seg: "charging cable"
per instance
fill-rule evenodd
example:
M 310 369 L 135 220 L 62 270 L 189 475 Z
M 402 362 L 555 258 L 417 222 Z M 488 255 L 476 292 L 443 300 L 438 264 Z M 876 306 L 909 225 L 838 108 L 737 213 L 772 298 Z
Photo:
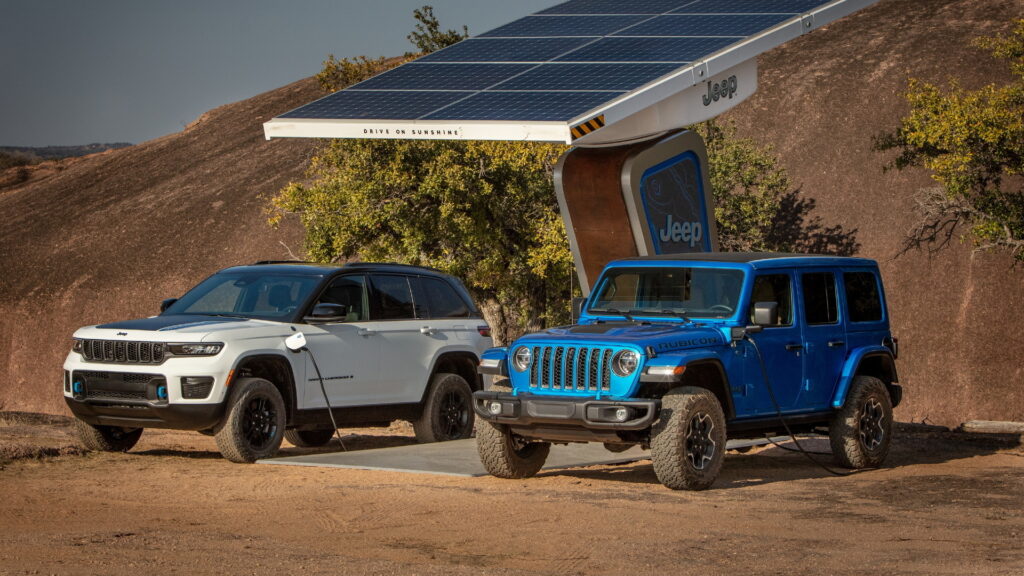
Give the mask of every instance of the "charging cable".
M 348 451 L 342 439 L 339 428 L 335 420 L 333 413 L 333 409 L 329 401 L 322 376 L 312 351 L 306 346 L 301 347 L 309 356 L 316 371 L 320 386 L 328 411 L 337 439 L 343 451 Z
M 836 476 L 848 476 L 864 470 L 838 471 L 833 469 L 817 460 L 807 451 L 802 446 L 789 427 L 784 417 L 780 406 L 774 394 L 764 360 L 760 350 L 755 340 L 745 333 L 744 338 L 751 343 L 758 358 L 760 369 L 770 397 L 779 419 L 783 426 L 786 432 L 802 454 L 812 462 L 826 471 Z M 782 448 L 792 451 L 793 450 L 778 445 L 769 439 L 771 443 Z

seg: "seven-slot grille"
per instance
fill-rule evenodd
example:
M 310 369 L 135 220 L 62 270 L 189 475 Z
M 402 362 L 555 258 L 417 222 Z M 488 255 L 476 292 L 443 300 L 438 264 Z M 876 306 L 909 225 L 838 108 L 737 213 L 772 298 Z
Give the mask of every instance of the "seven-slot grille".
M 116 341 L 106 340 L 82 340 L 82 353 L 86 361 L 112 363 L 149 364 L 160 364 L 164 361 L 165 344 L 160 342 Z
M 532 349 L 533 359 L 530 369 L 530 388 L 572 391 L 596 391 L 609 392 L 611 387 L 611 362 L 613 354 L 612 348 L 576 346 L 534 346 Z

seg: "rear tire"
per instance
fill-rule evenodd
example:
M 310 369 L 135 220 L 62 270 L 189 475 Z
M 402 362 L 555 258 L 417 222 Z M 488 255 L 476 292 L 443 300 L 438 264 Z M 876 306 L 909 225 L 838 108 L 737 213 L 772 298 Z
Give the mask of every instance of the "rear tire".
M 331 439 L 335 435 L 335 431 L 330 429 L 322 429 L 302 430 L 290 429 L 285 431 L 284 438 L 296 447 L 307 448 L 320 447 L 326 445 Z
M 216 430 L 215 437 L 219 450 L 226 459 L 239 463 L 251 463 L 263 458 L 267 458 L 275 454 L 279 448 L 284 436 L 285 423 L 285 406 L 281 394 L 271 382 L 260 378 L 244 378 L 235 382 L 232 388 L 232 396 L 225 417 Z
M 726 445 L 725 417 L 717 397 L 707 389 L 692 387 L 682 387 L 671 390 L 663 397 L 660 417 L 652 430 L 651 452 L 654 470 L 660 482 L 667 487 L 676 490 L 703 490 L 709 488 L 717 477 L 723 464 Z
M 440 442 L 468 438 L 472 435 L 475 417 L 472 406 L 472 391 L 467 381 L 457 374 L 439 373 L 433 376 L 421 417 L 413 422 L 416 439 L 421 443 Z
M 835 460 L 842 466 L 853 469 L 872 468 L 880 466 L 886 458 L 891 445 L 893 416 L 891 402 L 887 389 L 882 381 L 874 377 L 861 375 L 855 378 L 843 406 L 834 417 L 829 430 L 830 443 Z
M 80 440 L 87 449 L 94 451 L 117 452 L 126 452 L 135 446 L 142 434 L 144 428 L 126 428 L 111 426 L 95 426 L 75 418 L 75 429 Z

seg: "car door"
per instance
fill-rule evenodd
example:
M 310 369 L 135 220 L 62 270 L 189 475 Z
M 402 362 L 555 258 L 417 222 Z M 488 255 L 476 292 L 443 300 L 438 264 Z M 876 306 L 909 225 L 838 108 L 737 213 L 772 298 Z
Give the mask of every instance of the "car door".
M 804 380 L 798 407 L 807 410 L 820 410 L 829 408 L 848 349 L 845 331 L 839 306 L 836 271 L 823 269 L 800 271 L 800 287 L 804 320 Z
M 442 342 L 443 346 L 468 347 L 473 351 L 479 353 L 477 342 L 481 337 L 478 330 L 479 322 L 470 322 L 473 314 L 470 304 L 465 301 L 448 282 L 440 278 L 423 276 L 411 280 L 414 298 L 417 303 L 425 302 L 430 321 L 428 327 L 447 336 Z
M 413 294 L 413 283 L 418 281 L 418 277 L 401 274 L 380 274 L 370 274 L 371 294 L 371 309 L 377 318 L 377 335 L 382 347 L 382 359 L 377 393 L 380 403 L 408 403 L 420 401 L 427 385 L 434 356 L 450 337 L 430 320 L 425 301 L 417 302 Z
M 346 275 L 334 279 L 320 295 L 317 303 L 344 304 L 348 310 L 346 318 L 337 322 L 309 324 L 303 328 L 309 348 L 323 377 L 323 385 L 332 407 L 353 406 L 372 404 L 379 398 L 378 389 L 382 341 L 375 333 L 375 323 L 371 320 L 366 277 L 362 275 Z M 312 358 L 307 355 L 306 378 L 303 388 L 303 408 L 326 408 L 324 394 Z
M 756 352 L 745 352 L 747 364 L 744 371 L 745 379 L 745 396 L 740 397 L 734 389 L 734 398 L 738 409 L 750 415 L 774 414 L 777 408 L 772 400 L 772 392 L 782 411 L 792 411 L 796 406 L 803 375 L 803 350 L 800 324 L 795 304 L 796 297 L 791 274 L 778 272 L 759 274 L 754 278 L 750 304 L 750 319 L 753 323 L 753 307 L 758 302 L 773 302 L 778 304 L 779 316 L 777 324 L 764 326 L 762 331 L 751 336 L 759 348 L 771 386 L 769 392 Z

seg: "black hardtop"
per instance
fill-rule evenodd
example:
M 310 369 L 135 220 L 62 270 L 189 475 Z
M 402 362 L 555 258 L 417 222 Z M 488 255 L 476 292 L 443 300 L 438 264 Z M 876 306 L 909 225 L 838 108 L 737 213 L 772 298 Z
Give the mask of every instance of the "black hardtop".
M 814 254 L 757 252 L 707 252 L 701 253 L 666 254 L 619 259 L 613 262 L 656 262 L 677 261 L 681 263 L 686 262 L 713 262 L 747 264 L 756 269 L 791 267 L 799 266 L 803 267 L 814 266 L 866 266 L 877 267 L 877 263 L 873 260 L 864 258 Z

